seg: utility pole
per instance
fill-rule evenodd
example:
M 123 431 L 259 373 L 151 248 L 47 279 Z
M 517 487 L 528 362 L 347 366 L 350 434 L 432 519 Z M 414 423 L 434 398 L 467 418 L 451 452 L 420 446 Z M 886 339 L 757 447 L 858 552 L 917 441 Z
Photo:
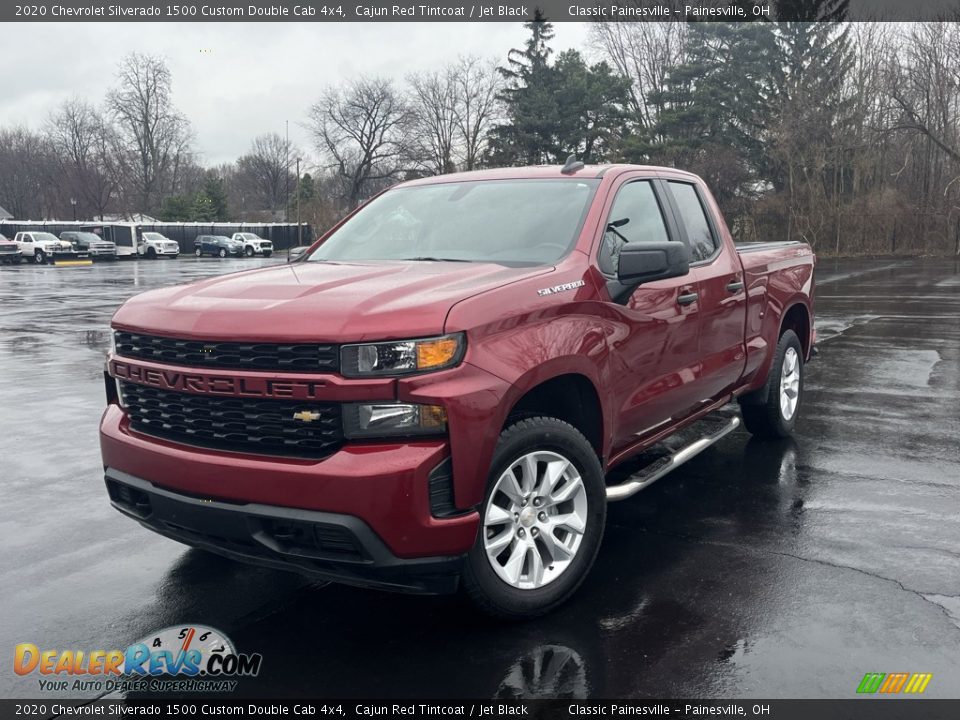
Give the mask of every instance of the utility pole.
M 297 236 L 298 241 L 296 246 L 300 247 L 302 243 L 301 207 L 300 176 L 300 158 L 297 156 L 296 163 L 296 169 L 297 181 L 296 185 L 297 201 L 297 223 L 298 227 Z
M 289 177 L 289 166 L 290 162 L 289 153 L 289 121 L 285 120 L 285 174 L 284 178 L 285 182 L 285 197 L 284 220 L 285 224 L 289 222 L 289 203 L 290 196 Z

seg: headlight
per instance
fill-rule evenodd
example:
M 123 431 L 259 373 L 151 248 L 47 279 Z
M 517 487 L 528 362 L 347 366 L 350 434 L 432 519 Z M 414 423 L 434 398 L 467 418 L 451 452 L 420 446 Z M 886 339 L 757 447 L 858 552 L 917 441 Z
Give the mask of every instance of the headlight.
M 354 345 L 346 345 L 341 348 L 341 371 L 344 376 L 351 377 L 401 375 L 442 369 L 454 366 L 463 358 L 466 344 L 463 332 L 450 335 L 425 339 Z
M 385 403 L 353 403 L 343 405 L 344 436 L 350 439 L 407 436 L 435 435 L 445 433 L 447 417 L 445 409 L 440 406 L 383 402 Z

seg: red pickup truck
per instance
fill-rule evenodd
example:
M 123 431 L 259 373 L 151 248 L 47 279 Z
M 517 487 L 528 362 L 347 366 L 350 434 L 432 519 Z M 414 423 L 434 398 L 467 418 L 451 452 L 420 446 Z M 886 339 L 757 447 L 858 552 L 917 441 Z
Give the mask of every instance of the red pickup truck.
M 707 187 L 698 177 L 675 169 L 619 165 L 593 167 L 570 161 L 566 166 L 494 170 L 427 178 L 397 185 L 354 211 L 294 262 L 147 292 L 129 300 L 116 312 L 105 379 L 108 405 L 99 428 L 107 489 L 114 507 L 164 536 L 243 561 L 299 571 L 346 583 L 425 593 L 465 590 L 482 609 L 499 616 L 522 617 L 545 613 L 569 597 L 586 577 L 601 544 L 608 501 L 629 497 L 740 425 L 757 436 L 785 436 L 792 431 L 800 408 L 804 365 L 813 350 L 814 255 L 806 243 L 784 242 L 736 246 Z M 640 453 L 654 458 L 621 484 L 608 484 L 608 470 Z

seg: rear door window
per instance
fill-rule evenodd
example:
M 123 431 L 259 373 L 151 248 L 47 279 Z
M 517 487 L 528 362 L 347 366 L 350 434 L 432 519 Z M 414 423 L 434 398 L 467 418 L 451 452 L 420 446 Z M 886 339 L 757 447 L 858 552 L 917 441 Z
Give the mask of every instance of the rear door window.
M 679 220 L 686 232 L 686 236 L 691 255 L 691 263 L 709 259 L 718 247 L 713 234 L 704 208 L 694 185 L 676 181 L 668 181 L 679 216 Z

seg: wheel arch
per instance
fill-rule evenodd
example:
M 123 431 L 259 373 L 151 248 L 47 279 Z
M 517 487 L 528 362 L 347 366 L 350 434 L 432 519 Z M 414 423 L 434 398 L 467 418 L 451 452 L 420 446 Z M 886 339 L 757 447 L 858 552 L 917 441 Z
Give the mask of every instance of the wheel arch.
M 809 359 L 812 347 L 812 331 L 810 310 L 805 302 L 801 299 L 797 299 L 787 307 L 781 318 L 777 339 L 781 338 L 786 330 L 793 330 L 799 338 L 805 359 Z
M 554 417 L 570 424 L 583 434 L 601 460 L 604 456 L 604 414 L 600 395 L 593 380 L 584 373 L 568 371 L 541 378 L 525 386 L 513 400 L 501 426 L 501 430 L 518 419 L 540 415 Z

